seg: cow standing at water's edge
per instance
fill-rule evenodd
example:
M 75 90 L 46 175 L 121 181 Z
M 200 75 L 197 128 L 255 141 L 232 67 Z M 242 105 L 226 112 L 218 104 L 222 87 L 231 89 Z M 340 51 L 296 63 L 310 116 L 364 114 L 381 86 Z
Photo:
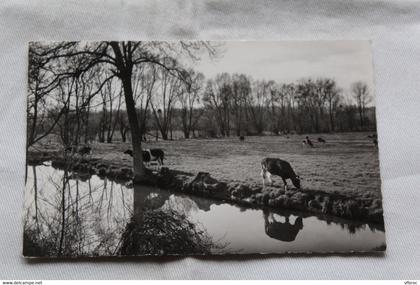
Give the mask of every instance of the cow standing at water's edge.
M 274 158 L 264 158 L 261 162 L 262 170 L 261 174 L 263 178 L 263 185 L 265 185 L 266 178 L 272 185 L 271 175 L 276 175 L 281 177 L 283 181 L 285 191 L 287 191 L 287 183 L 286 179 L 290 179 L 295 187 L 300 190 L 300 177 L 296 175 L 294 171 L 289 162 L 280 159 Z
M 143 162 L 147 164 L 148 164 L 152 161 L 156 161 L 157 162 L 159 167 L 160 167 L 163 165 L 164 155 L 164 151 L 160 149 L 144 149 L 142 153 L 143 157 Z M 127 154 L 133 157 L 133 151 L 129 149 L 125 151 L 124 154 Z

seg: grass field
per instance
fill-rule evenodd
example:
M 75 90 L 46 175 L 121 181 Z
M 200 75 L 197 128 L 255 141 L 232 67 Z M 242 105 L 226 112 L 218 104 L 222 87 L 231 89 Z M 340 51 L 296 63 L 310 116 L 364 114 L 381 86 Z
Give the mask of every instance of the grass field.
M 305 135 L 277 136 L 246 137 L 245 141 L 241 141 L 236 137 L 221 139 L 207 139 L 149 142 L 144 144 L 144 148 L 162 148 L 165 152 L 165 166 L 195 174 L 201 171 L 208 172 L 216 179 L 229 182 L 234 181 L 246 182 L 247 184 L 262 183 L 260 162 L 265 157 L 281 158 L 290 162 L 296 173 L 302 177 L 302 189 L 307 190 L 320 190 L 328 192 L 336 191 L 359 196 L 381 197 L 378 152 L 371 139 L 367 138 L 368 133 L 345 133 L 343 134 L 323 134 L 322 137 L 328 141 L 324 144 L 315 142 L 315 147 L 311 148 L 302 144 Z M 103 144 L 92 144 L 93 152 L 92 157 L 99 157 L 106 160 L 119 161 L 125 165 L 131 165 L 131 157 L 122 153 L 126 149 L 132 147 L 127 143 Z M 274 176 L 274 183 L 280 187 L 283 185 L 280 178 Z M 320 135 L 311 135 L 313 142 Z

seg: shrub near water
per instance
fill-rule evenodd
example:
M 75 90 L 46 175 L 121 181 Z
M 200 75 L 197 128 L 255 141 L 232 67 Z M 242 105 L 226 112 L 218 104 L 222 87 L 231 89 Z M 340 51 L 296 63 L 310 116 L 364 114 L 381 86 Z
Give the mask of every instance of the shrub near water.
M 133 218 L 127 225 L 121 239 L 121 246 L 119 250 L 119 255 L 150 255 L 205 254 L 209 254 L 212 248 L 217 247 L 204 230 L 200 229 L 198 225 L 192 223 L 184 216 L 175 211 L 149 210 L 144 213 L 144 220 L 141 224 Z

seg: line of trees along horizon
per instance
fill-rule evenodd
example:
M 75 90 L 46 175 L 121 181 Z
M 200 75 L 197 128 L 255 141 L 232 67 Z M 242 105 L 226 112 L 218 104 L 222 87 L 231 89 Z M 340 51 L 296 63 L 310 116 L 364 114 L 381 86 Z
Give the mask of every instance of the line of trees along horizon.
M 58 136 L 63 146 L 86 144 L 94 140 L 101 142 L 112 143 L 117 135 L 124 142 L 130 137 L 133 148 L 133 164 L 136 176 L 144 176 L 141 144 L 146 134 L 166 140 L 174 138 L 173 132 L 182 132 L 184 139 L 202 137 L 221 137 L 272 134 L 338 132 L 376 130 L 375 107 L 370 107 L 373 97 L 365 82 L 355 82 L 350 89 L 351 96 L 345 96 L 343 91 L 331 78 L 303 79 L 295 83 L 280 84 L 273 81 L 255 80 L 245 74 L 235 74 L 221 73 L 213 78 L 207 78 L 200 72 L 183 66 L 179 59 L 186 58 L 196 62 L 203 53 L 213 56 L 221 56 L 218 46 L 209 42 L 181 42 L 177 43 L 157 42 L 96 42 L 92 43 L 65 42 L 61 43 L 31 43 L 29 50 L 29 73 L 27 119 L 27 148 L 52 134 Z
M 296 84 L 287 84 L 279 85 L 272 81 L 254 81 L 242 74 L 230 75 L 225 73 L 205 83 L 203 74 L 196 75 L 200 81 L 196 81 L 193 92 L 179 91 L 175 94 L 176 87 L 182 90 L 182 86 L 169 86 L 170 91 L 165 90 L 167 84 L 154 82 L 157 90 L 149 91 L 150 86 L 144 86 L 144 91 L 136 93 L 140 106 L 136 108 L 137 117 L 142 124 L 142 135 L 147 135 L 166 140 L 174 139 L 173 132 L 182 132 L 183 138 L 226 137 L 232 136 L 273 134 L 346 132 L 350 131 L 375 130 L 375 108 L 366 106 L 369 101 L 357 103 L 356 91 L 366 87 L 358 81 L 358 88 L 354 90 L 355 103 L 351 104 L 346 103 L 338 90 L 331 94 L 328 88 L 336 88 L 335 82 L 329 79 L 303 80 Z M 75 93 L 75 100 L 50 132 L 59 135 L 63 145 L 76 145 L 93 141 L 112 143 L 117 135 L 124 143 L 130 134 L 130 130 L 121 88 L 108 81 L 100 91 L 100 97 L 79 109 L 79 99 L 83 102 L 84 92 L 80 99 Z M 50 118 L 58 117 L 57 106 L 46 110 Z M 141 102 L 142 92 L 149 92 L 147 102 Z M 159 88 L 163 89 L 162 104 L 158 103 Z M 91 92 L 92 88 L 88 88 L 87 93 Z M 35 133 L 42 133 L 41 129 Z

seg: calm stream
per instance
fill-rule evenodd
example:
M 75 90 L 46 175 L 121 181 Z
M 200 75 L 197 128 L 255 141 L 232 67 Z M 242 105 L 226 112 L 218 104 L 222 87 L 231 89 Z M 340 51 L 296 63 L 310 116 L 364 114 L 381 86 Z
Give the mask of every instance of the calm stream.
M 173 253 L 169 248 L 177 248 L 179 242 L 191 243 L 189 238 L 198 244 L 212 253 L 282 253 L 291 251 L 302 252 L 313 251 L 317 252 L 346 251 L 370 251 L 385 246 L 385 236 L 383 230 L 367 224 L 355 224 L 346 220 L 330 219 L 324 220 L 314 216 L 288 212 L 272 212 L 264 210 L 245 208 L 209 199 L 183 195 L 145 186 L 128 186 L 94 176 L 82 177 L 54 168 L 48 162 L 43 165 L 28 166 L 25 206 L 25 238 L 24 251 L 27 256 L 102 256 L 142 254 L 142 251 L 133 250 L 142 246 L 142 239 L 146 239 L 149 245 L 166 249 L 153 248 L 149 250 L 158 254 Z M 169 227 L 160 234 L 156 234 L 154 227 Z M 170 230 L 174 230 L 174 235 L 182 236 L 177 240 L 170 238 Z M 168 221 L 164 219 L 165 212 L 176 219 Z M 142 234 L 138 236 L 136 231 L 140 226 Z M 147 227 L 142 223 L 146 220 L 151 222 Z

